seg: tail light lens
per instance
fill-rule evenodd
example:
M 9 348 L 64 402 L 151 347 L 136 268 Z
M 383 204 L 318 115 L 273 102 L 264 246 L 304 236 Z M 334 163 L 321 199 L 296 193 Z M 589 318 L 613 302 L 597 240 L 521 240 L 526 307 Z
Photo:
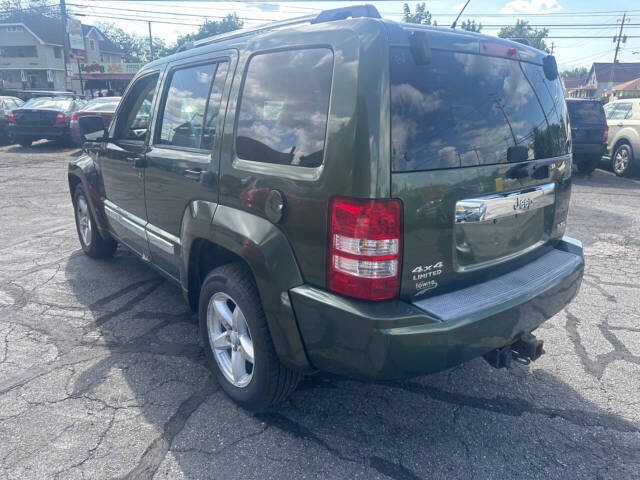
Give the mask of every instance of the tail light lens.
M 401 248 L 402 214 L 402 203 L 396 199 L 375 200 L 343 198 L 333 198 L 330 205 L 329 245 L 328 254 L 328 288 L 336 293 L 367 300 L 385 300 L 397 297 L 399 289 Z
M 609 129 L 608 125 L 605 125 L 603 129 L 602 135 L 601 142 L 606 143 L 608 140 L 608 135 Z
M 79 118 L 79 116 L 78 112 L 74 112 L 73 114 L 72 112 L 71 121 L 73 122 L 77 122 Z
M 58 112 L 56 117 L 55 122 L 57 124 L 67 123 L 67 117 L 64 113 L 60 112 Z
M 8 122 L 11 123 L 15 124 L 16 121 L 15 116 L 13 112 L 10 112 L 8 115 Z

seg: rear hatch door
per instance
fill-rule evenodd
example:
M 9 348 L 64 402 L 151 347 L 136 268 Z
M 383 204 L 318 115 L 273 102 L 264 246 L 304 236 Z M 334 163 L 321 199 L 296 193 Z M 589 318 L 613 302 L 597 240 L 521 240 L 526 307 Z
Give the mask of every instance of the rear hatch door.
M 567 113 L 560 82 L 546 78 L 541 65 L 532 60 L 522 61 L 509 43 L 491 46 L 491 56 L 433 48 L 428 65 L 417 65 L 408 47 L 390 47 L 392 166 L 392 196 L 402 200 L 404 216 L 403 256 L 401 296 L 409 299 L 441 293 L 489 278 L 535 254 L 545 244 L 562 233 L 568 200 L 570 165 Z
M 583 101 L 568 101 L 567 106 L 570 120 L 572 141 L 575 144 L 597 144 L 602 142 L 603 131 L 606 121 L 603 108 L 601 102 Z

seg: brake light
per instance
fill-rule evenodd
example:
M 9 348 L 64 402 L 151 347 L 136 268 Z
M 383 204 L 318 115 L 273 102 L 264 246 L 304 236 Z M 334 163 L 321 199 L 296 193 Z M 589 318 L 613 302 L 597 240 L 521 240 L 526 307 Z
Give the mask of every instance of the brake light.
M 79 118 L 79 116 L 78 112 L 73 112 L 71 118 L 71 122 L 77 122 Z
M 67 123 L 67 116 L 63 113 L 58 111 L 55 121 L 56 124 Z
M 14 124 L 16 121 L 15 116 L 13 112 L 10 112 L 8 115 L 8 122 Z
M 330 204 L 329 218 L 328 289 L 344 295 L 367 300 L 384 300 L 397 297 L 400 283 L 401 231 L 402 203 L 396 199 L 372 200 L 367 199 L 333 198 Z
M 603 129 L 601 141 L 602 143 L 606 143 L 608 140 L 608 135 L 609 129 L 608 125 L 605 125 Z

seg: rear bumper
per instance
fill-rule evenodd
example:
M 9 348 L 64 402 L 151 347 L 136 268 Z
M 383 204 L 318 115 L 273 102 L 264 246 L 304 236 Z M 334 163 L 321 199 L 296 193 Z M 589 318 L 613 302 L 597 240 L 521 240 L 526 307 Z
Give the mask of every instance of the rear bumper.
M 607 151 L 607 147 L 606 143 L 587 144 L 575 143 L 572 146 L 574 158 L 579 157 L 600 157 L 604 155 Z
M 27 126 L 22 125 L 10 124 L 8 131 L 16 138 L 50 139 L 56 139 L 68 136 L 69 134 L 69 128 L 67 125 L 51 126 L 35 126 L 31 125 Z
M 584 266 L 581 243 L 565 237 L 556 247 L 535 261 L 503 276 L 454 292 L 430 298 L 411 304 L 400 300 L 375 303 L 349 299 L 306 285 L 290 290 L 291 299 L 308 355 L 313 366 L 319 370 L 361 378 L 384 380 L 405 378 L 440 371 L 482 355 L 509 342 L 524 333 L 535 329 L 569 303 L 580 287 Z

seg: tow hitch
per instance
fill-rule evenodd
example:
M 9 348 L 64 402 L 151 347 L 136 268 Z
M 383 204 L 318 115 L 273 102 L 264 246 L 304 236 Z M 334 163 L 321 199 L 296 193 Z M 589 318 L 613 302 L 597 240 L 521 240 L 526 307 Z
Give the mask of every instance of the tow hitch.
M 532 333 L 526 333 L 514 341 L 502 347 L 493 350 L 484 355 L 484 359 L 495 368 L 510 368 L 514 361 L 521 364 L 526 365 L 533 361 L 537 360 L 545 352 L 543 348 L 543 341 L 536 338 Z

